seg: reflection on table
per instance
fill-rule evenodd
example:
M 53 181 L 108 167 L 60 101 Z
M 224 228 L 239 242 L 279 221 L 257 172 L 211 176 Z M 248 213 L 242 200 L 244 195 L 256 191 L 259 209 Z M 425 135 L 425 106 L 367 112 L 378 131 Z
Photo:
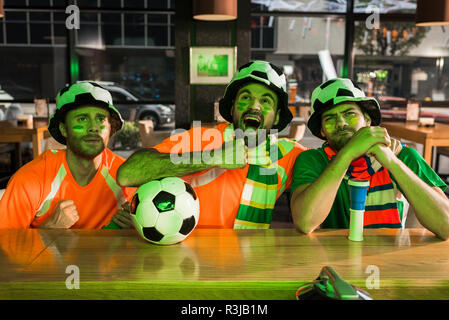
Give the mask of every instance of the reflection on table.
M 361 242 L 352 242 L 347 239 L 348 230 L 321 230 L 307 236 L 299 233 L 293 229 L 239 230 L 196 229 L 183 243 L 170 246 L 158 246 L 145 242 L 139 238 L 134 230 L 30 230 L 0 230 L 0 299 L 228 299 L 295 299 L 295 292 L 299 286 L 316 278 L 324 265 L 332 266 L 343 279 L 366 290 L 376 299 L 449 299 L 449 241 L 443 242 L 424 229 L 391 229 L 365 230 L 365 240 Z M 71 272 L 66 273 L 67 266 L 76 266 L 80 272 L 80 290 L 68 290 L 65 283 Z M 380 289 L 370 289 L 366 287 L 369 266 L 378 266 Z

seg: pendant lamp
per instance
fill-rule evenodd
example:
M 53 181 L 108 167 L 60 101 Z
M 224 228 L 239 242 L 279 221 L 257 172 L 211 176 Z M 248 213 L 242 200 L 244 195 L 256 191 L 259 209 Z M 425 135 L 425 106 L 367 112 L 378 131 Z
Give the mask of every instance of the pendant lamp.
M 449 25 L 449 0 L 417 0 L 416 19 L 416 26 L 428 26 Z
M 197 20 L 214 21 L 224 21 L 235 20 L 237 17 L 237 0 L 193 0 L 193 18 Z
M 0 0 L 0 18 L 4 17 L 4 7 L 3 0 Z

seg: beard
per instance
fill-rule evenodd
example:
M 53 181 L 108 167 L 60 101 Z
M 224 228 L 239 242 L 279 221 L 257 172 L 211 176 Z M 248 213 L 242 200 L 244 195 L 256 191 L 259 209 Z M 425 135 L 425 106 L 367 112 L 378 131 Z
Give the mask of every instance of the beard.
M 340 151 L 349 141 L 356 132 L 355 130 L 348 128 L 344 128 L 333 133 L 333 134 L 326 137 L 327 139 L 328 144 L 336 151 Z
M 88 160 L 92 160 L 97 156 L 102 153 L 105 148 L 104 140 L 99 136 L 91 137 L 92 138 L 99 139 L 98 143 L 93 144 L 91 145 L 85 141 L 86 137 L 81 138 L 68 137 L 66 140 L 67 148 L 71 150 L 77 156 Z

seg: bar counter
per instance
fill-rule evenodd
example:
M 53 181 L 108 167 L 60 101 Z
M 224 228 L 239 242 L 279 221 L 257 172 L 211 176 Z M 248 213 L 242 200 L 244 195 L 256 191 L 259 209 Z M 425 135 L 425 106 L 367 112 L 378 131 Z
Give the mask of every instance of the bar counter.
M 442 241 L 425 229 L 365 229 L 363 242 L 352 242 L 347 239 L 348 230 L 318 230 L 307 236 L 293 229 L 247 230 L 209 229 L 195 229 L 189 237 L 179 244 L 168 246 L 153 245 L 140 239 L 135 230 L 0 230 L 0 299 L 169 299 L 178 300 L 213 299 L 217 300 L 262 299 L 266 300 L 293 299 L 299 286 L 316 278 L 323 266 L 331 266 L 345 280 L 365 290 L 375 299 L 449 299 L 449 241 Z M 75 275 L 79 275 L 79 290 L 75 285 Z

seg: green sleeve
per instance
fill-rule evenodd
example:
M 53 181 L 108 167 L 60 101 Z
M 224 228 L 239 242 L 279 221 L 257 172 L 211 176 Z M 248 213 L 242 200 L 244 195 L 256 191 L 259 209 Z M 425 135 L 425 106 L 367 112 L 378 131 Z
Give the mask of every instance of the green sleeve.
M 329 162 L 328 158 L 321 149 L 311 149 L 303 152 L 298 156 L 295 162 L 292 181 L 291 186 L 291 195 L 295 189 L 302 185 L 310 184 L 316 180 L 325 169 Z
M 322 149 L 315 149 L 302 152 L 297 158 L 294 167 L 293 177 L 291 187 L 291 196 L 294 190 L 300 186 L 312 183 L 321 175 L 329 163 L 327 156 Z M 328 216 L 321 225 L 322 228 L 348 228 L 349 224 L 349 188 L 346 181 L 344 179 L 339 187 L 333 204 Z
M 115 222 L 111 221 L 108 225 L 103 226 L 102 229 L 121 229 Z
M 398 155 L 398 158 L 405 164 L 422 180 L 427 184 L 432 187 L 440 187 L 444 192 L 448 186 L 446 184 L 427 163 L 421 156 L 417 151 L 412 148 L 408 147 L 404 147 Z M 392 181 L 393 179 L 401 192 L 403 193 L 398 184 L 391 174 Z

